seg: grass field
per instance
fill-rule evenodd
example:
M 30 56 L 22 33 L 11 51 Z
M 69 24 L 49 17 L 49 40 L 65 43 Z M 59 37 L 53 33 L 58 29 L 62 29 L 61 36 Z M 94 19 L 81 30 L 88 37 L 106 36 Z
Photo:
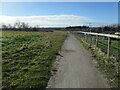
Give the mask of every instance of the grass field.
M 51 72 L 51 66 L 52 62 L 60 49 L 65 37 L 68 34 L 65 32 L 27 32 L 23 32 L 5 31 L 7 32 L 3 32 L 2 39 L 1 44 L 2 42 L 2 60 L 3 64 L 2 67 L 3 83 L 2 88 L 6 89 L 11 88 L 11 89 L 18 88 L 42 88 L 46 87 L 48 81 L 51 75 L 50 70 Z

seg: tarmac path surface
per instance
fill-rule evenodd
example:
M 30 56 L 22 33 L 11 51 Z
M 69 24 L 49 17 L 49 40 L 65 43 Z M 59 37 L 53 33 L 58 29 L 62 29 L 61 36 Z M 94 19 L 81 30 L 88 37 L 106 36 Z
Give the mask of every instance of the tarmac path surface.
M 109 86 L 106 79 L 104 77 L 99 71 L 96 67 L 95 62 L 94 62 L 91 54 L 81 45 L 80 41 L 76 39 L 73 35 L 69 35 L 65 41 L 64 42 L 61 50 L 60 53 L 63 56 L 60 59 L 57 63 L 57 70 L 55 75 L 53 75 L 49 81 L 48 86 L 48 88 L 109 88 Z

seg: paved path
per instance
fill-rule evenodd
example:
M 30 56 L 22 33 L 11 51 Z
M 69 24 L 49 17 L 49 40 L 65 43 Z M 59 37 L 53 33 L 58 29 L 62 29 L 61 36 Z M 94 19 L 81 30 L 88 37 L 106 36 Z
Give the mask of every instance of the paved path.
M 103 78 L 103 76 L 98 70 L 95 66 L 95 64 L 91 56 L 92 56 L 80 43 L 74 36 L 70 35 L 71 36 L 68 36 L 64 43 L 62 47 L 61 54 L 64 57 L 61 57 L 60 61 L 59 59 L 58 67 L 58 71 L 57 71 L 55 76 L 53 76 L 49 82 L 49 83 L 48 87 L 51 88 L 108 88 L 108 85 L 105 78 Z

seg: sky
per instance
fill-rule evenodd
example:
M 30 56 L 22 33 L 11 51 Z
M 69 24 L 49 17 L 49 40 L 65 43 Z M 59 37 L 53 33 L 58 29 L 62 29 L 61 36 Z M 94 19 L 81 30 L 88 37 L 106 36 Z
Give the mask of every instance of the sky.
M 38 25 L 42 27 L 59 27 L 72 26 L 89 25 L 91 23 L 90 25 L 93 26 L 101 26 L 113 24 L 117 24 L 118 22 L 118 3 L 116 2 L 3 2 L 2 5 L 2 11 L 0 14 L 0 23 L 11 24 L 15 23 L 17 21 L 22 21 L 30 24 L 31 26 Z
M 1 0 L 4 2 L 119 2 L 119 0 Z

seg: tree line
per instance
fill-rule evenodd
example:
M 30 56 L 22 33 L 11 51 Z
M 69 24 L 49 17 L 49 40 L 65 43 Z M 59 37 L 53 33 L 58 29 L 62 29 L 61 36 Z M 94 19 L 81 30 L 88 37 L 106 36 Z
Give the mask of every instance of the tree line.
M 86 26 L 70 26 L 65 28 L 66 29 L 80 29 L 85 28 L 85 29 L 90 27 Z
M 9 24 L 8 25 L 2 24 L 1 27 L 2 30 L 8 30 L 21 31 L 38 31 L 39 26 L 38 25 L 34 26 L 30 26 L 29 24 L 24 22 L 16 21 L 13 25 Z
M 90 32 L 103 33 L 110 33 L 110 34 L 114 33 L 118 31 L 120 31 L 120 25 L 114 24 L 112 25 L 106 26 L 96 27 L 82 26 L 70 26 L 65 28 L 66 30 L 75 31 L 81 31 Z
M 69 26 L 62 29 L 62 28 L 59 30 L 70 31 L 82 31 L 89 32 L 104 33 L 111 33 L 111 34 L 116 32 L 119 31 L 120 31 L 120 25 L 116 24 L 112 24 L 114 25 L 105 26 L 97 27 L 82 26 Z M 48 28 L 44 29 L 46 28 L 40 28 L 39 25 L 34 26 L 30 26 L 29 24 L 24 22 L 16 21 L 13 25 L 9 24 L 8 25 L 2 24 L 1 27 L 2 30 L 7 30 L 22 31 L 49 31 L 52 29 Z

